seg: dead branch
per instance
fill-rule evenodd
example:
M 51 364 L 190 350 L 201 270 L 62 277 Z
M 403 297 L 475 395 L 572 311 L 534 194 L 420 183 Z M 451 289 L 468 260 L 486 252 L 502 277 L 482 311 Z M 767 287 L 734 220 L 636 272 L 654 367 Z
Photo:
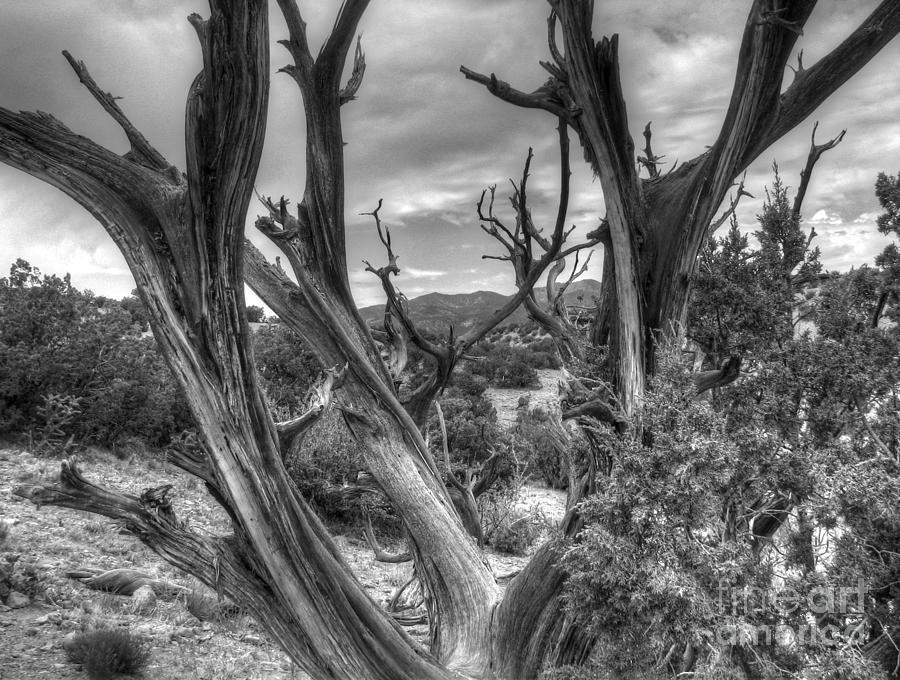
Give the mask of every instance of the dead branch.
M 733 356 L 724 363 L 720 369 L 700 372 L 691 377 L 695 385 L 697 396 L 709 390 L 722 387 L 735 381 L 740 375 L 741 358 Z
M 339 96 L 341 105 L 348 103 L 356 98 L 356 94 L 362 83 L 365 72 L 366 66 L 365 56 L 361 47 L 361 35 L 357 40 L 352 73 L 346 85 L 341 91 Z
M 373 553 L 376 561 L 395 564 L 408 562 L 412 560 L 411 552 L 407 551 L 399 553 L 390 553 L 384 550 L 378 542 L 375 536 L 369 512 L 365 511 L 365 522 L 364 533 L 366 541 Z
M 333 392 L 342 386 L 349 365 L 345 364 L 342 368 L 337 366 L 324 370 L 310 387 L 305 398 L 306 408 L 303 414 L 290 420 L 281 422 L 276 424 L 280 448 L 283 455 L 287 455 L 298 443 L 315 422 L 321 418 L 331 405 Z
M 113 119 L 118 123 L 125 133 L 131 146 L 131 156 L 138 163 L 155 170 L 165 170 L 173 166 L 148 142 L 144 136 L 130 121 L 116 102 L 117 97 L 101 90 L 89 73 L 83 61 L 76 61 L 68 51 L 64 50 L 62 53 L 78 76 L 80 81 L 88 90 L 94 98 Z
M 138 588 L 149 585 L 157 596 L 169 598 L 188 591 L 185 587 L 171 582 L 157 579 L 146 573 L 127 568 L 118 568 L 111 570 L 103 571 L 95 569 L 84 569 L 66 572 L 68 577 L 79 581 L 88 588 L 125 596 L 131 596 Z
M 900 5 L 892 0 L 883 0 L 872 13 L 842 42 L 814 65 L 799 71 L 790 86 L 781 94 L 777 103 L 777 117 L 767 134 L 758 140 L 751 152 L 755 156 L 805 119 L 826 99 L 867 63 L 900 32 Z
M 651 146 L 651 122 L 647 123 L 642 134 L 645 140 L 645 147 L 643 151 L 644 155 L 637 158 L 638 163 L 646 168 L 649 174 L 651 179 L 658 177 L 660 173 L 658 167 L 665 156 L 663 155 L 658 156 L 654 155 Z
M 800 173 L 801 180 L 792 207 L 792 215 L 796 220 L 800 220 L 801 206 L 806 194 L 814 166 L 818 161 L 825 151 L 832 149 L 838 145 L 843 139 L 846 133 L 846 129 L 842 130 L 839 135 L 823 144 L 817 145 L 815 141 L 815 136 L 818 125 L 818 120 L 813 127 L 811 138 L 811 144 L 804 169 Z
M 489 226 L 484 230 L 496 238 L 506 249 L 515 272 L 517 292 L 485 322 L 469 331 L 460 338 L 459 346 L 463 352 L 510 314 L 529 296 L 540 277 L 558 256 L 566 237 L 565 222 L 568 207 L 570 171 L 569 160 L 569 141 L 565 123 L 561 118 L 558 122 L 558 137 L 560 152 L 560 193 L 555 224 L 550 238 L 543 237 L 533 222 L 527 207 L 527 183 L 532 155 L 531 149 L 526 159 L 523 174 L 518 186 L 514 186 L 511 202 L 517 214 L 516 227 L 512 232 L 503 226 L 493 213 L 493 187 L 491 191 L 491 202 L 486 220 L 482 209 L 484 194 L 478 205 L 478 215 L 483 227 L 486 221 Z M 535 244 L 545 252 L 538 259 L 534 259 Z M 500 230 L 506 235 L 508 242 L 501 237 Z
M 391 234 L 389 228 L 381 223 L 380 213 L 383 199 L 379 199 L 377 207 L 373 211 L 361 214 L 373 217 L 379 238 L 386 251 L 388 259 L 388 264 L 377 268 L 365 260 L 366 270 L 376 275 L 380 280 L 387 299 L 387 304 L 385 312 L 385 331 L 391 334 L 391 323 L 389 317 L 397 318 L 406 334 L 417 347 L 441 362 L 449 359 L 448 348 L 436 344 L 427 339 L 420 331 L 409 315 L 405 296 L 394 287 L 391 277 L 400 274 L 400 269 L 397 263 L 398 257 L 393 250 Z
M 508 83 L 499 79 L 492 73 L 488 76 L 480 74 L 464 66 L 460 66 L 460 72 L 468 79 L 483 85 L 490 93 L 499 98 L 514 105 L 525 108 L 536 108 L 545 110 L 549 112 L 568 123 L 573 123 L 575 119 L 580 113 L 579 109 L 568 106 L 558 78 L 552 78 L 541 87 L 530 93 L 526 93 L 514 88 Z
M 438 420 L 442 438 L 442 448 L 446 469 L 447 481 L 461 493 L 466 494 L 472 491 L 458 480 L 452 469 L 447 438 L 447 430 L 442 408 L 439 401 L 435 400 L 434 405 Z
M 756 198 L 745 190 L 746 171 L 737 185 L 737 190 L 734 196 L 730 198 L 730 204 L 720 217 L 715 220 L 710 226 L 708 234 L 712 234 L 720 228 L 731 216 L 735 214 L 737 206 L 741 198 L 745 196 L 751 198 Z

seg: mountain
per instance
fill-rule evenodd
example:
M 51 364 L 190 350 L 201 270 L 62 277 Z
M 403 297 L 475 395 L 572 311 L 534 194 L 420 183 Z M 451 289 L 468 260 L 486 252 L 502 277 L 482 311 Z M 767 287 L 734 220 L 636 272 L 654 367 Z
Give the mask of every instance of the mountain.
M 511 297 L 489 291 L 478 291 L 471 293 L 452 294 L 430 293 L 408 300 L 410 316 L 419 328 L 427 332 L 445 334 L 451 324 L 457 334 L 464 332 L 478 323 L 486 320 Z M 565 298 L 568 305 L 594 306 L 594 297 L 600 295 L 601 283 L 592 279 L 573 282 L 566 291 Z M 384 312 L 384 305 L 374 305 L 359 309 L 364 320 L 381 320 Z M 528 320 L 524 308 L 520 307 L 499 325 L 522 324 Z M 538 300 L 544 299 L 545 288 L 536 288 L 535 293 Z

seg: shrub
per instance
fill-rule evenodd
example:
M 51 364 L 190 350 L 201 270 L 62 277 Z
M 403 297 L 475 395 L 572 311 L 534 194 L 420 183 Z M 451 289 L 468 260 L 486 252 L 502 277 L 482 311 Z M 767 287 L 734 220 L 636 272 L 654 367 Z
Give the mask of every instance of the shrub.
M 21 259 L 12 265 L 9 278 L 0 278 L 0 433 L 30 434 L 40 454 L 66 454 L 69 441 L 113 446 L 123 437 L 139 437 L 151 446 L 163 446 L 172 434 L 190 426 L 188 409 L 152 339 L 138 336 L 147 321 L 138 300 L 128 297 L 120 303 L 73 287 L 68 277 L 45 276 Z
M 7 577 L 10 589 L 21 593 L 27 596 L 32 600 L 42 600 L 47 592 L 47 584 L 48 578 L 46 572 L 41 571 L 34 563 L 24 563 L 17 560 L 9 565 L 10 567 Z
M 299 449 L 291 452 L 287 460 L 289 473 L 303 496 L 316 508 L 324 519 L 339 522 L 357 521 L 361 516 L 360 499 L 348 496 L 343 489 L 344 481 L 355 478 L 357 471 L 365 468 L 360 450 L 339 413 L 332 410 L 313 426 L 304 439 Z
M 39 422 L 32 430 L 29 447 L 36 456 L 49 455 L 66 455 L 72 446 L 74 437 L 68 434 L 73 423 L 80 413 L 79 404 L 79 399 L 69 395 L 51 394 L 41 396 L 41 403 L 37 406 L 36 411 Z
M 518 412 L 514 434 L 515 440 L 525 466 L 526 475 L 543 481 L 552 489 L 566 489 L 568 484 L 567 467 L 564 448 L 567 444 L 553 429 L 550 417 L 542 408 L 529 409 L 527 402 Z
M 270 407 L 276 412 L 278 418 L 287 418 L 298 415 L 303 406 L 303 401 L 307 391 L 321 368 L 317 361 L 297 334 L 285 325 L 272 324 L 261 328 L 252 335 L 253 350 L 261 383 L 268 399 Z
M 514 509 L 506 515 L 494 529 L 488 537 L 489 542 L 497 551 L 517 555 L 524 555 L 540 536 L 549 524 L 537 505 L 526 511 Z
M 126 630 L 102 628 L 78 635 L 67 648 L 67 655 L 72 662 L 82 664 L 89 677 L 95 680 L 105 680 L 119 674 L 132 675 L 136 674 L 147 664 L 150 654 L 150 648 L 144 640 Z

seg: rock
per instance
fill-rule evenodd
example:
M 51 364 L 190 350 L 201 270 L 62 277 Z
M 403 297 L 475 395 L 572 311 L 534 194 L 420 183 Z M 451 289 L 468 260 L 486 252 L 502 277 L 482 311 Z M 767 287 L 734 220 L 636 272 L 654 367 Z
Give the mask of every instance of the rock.
M 23 608 L 29 606 L 31 602 L 28 596 L 16 591 L 10 591 L 9 596 L 8 594 L 6 605 L 12 609 Z
M 178 628 L 171 633 L 172 638 L 180 637 L 189 638 L 193 638 L 196 634 L 194 630 L 188 627 L 183 626 Z
M 134 613 L 148 613 L 156 604 L 156 595 L 152 588 L 147 584 L 136 589 L 132 595 L 132 604 L 131 608 Z
M 63 639 L 61 644 L 62 644 L 63 649 L 67 652 L 73 651 L 80 636 L 80 633 L 74 631 L 67 634 Z

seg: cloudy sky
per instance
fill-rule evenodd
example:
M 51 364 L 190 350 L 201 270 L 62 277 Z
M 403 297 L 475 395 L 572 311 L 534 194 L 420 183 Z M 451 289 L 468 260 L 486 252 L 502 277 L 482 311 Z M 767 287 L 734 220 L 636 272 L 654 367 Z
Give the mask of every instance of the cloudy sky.
M 496 74 L 521 89 L 532 89 L 546 80 L 537 60 L 546 59 L 546 3 L 541 0 L 384 0 L 373 3 L 361 26 L 368 67 L 358 100 L 345 107 L 349 273 L 360 305 L 381 301 L 376 279 L 364 271 L 361 259 L 383 260 L 369 217 L 357 217 L 384 197 L 383 219 L 392 229 L 403 272 L 398 284 L 409 297 L 430 291 L 457 292 L 488 289 L 511 293 L 511 276 L 499 262 L 481 260 L 481 253 L 499 251 L 478 228 L 473 208 L 482 188 L 519 175 L 528 146 L 535 147 L 530 199 L 536 215 L 548 223 L 555 212 L 558 165 L 553 118 L 544 112 L 520 110 L 498 101 L 459 74 L 458 65 Z M 123 136 L 80 85 L 60 53 L 64 48 L 85 61 L 100 86 L 116 95 L 133 122 L 173 162 L 183 168 L 183 107 L 188 86 L 200 65 L 196 39 L 185 18 L 190 12 L 208 13 L 203 0 L 35 0 L 3 3 L 0 15 L 0 107 L 51 112 L 75 130 L 121 153 L 128 149 Z M 653 120 L 654 151 L 670 161 L 692 159 L 714 140 L 728 101 L 749 0 L 596 0 L 595 35 L 619 33 L 623 80 L 631 128 L 637 143 L 645 122 Z M 804 204 L 806 224 L 815 226 L 826 267 L 843 270 L 872 260 L 888 241 L 874 230 L 878 207 L 872 189 L 878 171 L 898 172 L 900 160 L 900 40 L 896 40 L 801 127 L 764 153 L 748 173 L 747 190 L 761 197 L 776 159 L 788 184 L 796 187 L 814 120 L 820 120 L 817 142 L 849 129 L 843 144 L 823 156 Z M 129 293 L 134 282 L 111 240 L 86 212 L 59 192 L 19 172 L 0 165 L 0 269 L 20 256 L 48 273 L 70 272 L 76 286 L 116 297 Z M 302 189 L 304 134 L 298 91 L 290 77 L 273 75 L 268 136 L 257 184 L 262 193 L 296 199 Z M 822 0 L 799 43 L 808 67 L 839 42 L 878 4 L 875 0 Z M 568 219 L 584 234 L 604 215 L 602 196 L 577 151 L 573 149 L 573 196 Z M 309 0 L 303 3 L 313 45 L 318 44 L 333 21 L 337 0 Z M 746 201 L 738 214 L 750 231 L 760 202 Z M 272 41 L 287 36 L 276 7 L 272 2 Z M 284 48 L 272 45 L 273 70 L 287 62 Z M 597 254 L 590 273 L 598 279 L 602 258 Z

